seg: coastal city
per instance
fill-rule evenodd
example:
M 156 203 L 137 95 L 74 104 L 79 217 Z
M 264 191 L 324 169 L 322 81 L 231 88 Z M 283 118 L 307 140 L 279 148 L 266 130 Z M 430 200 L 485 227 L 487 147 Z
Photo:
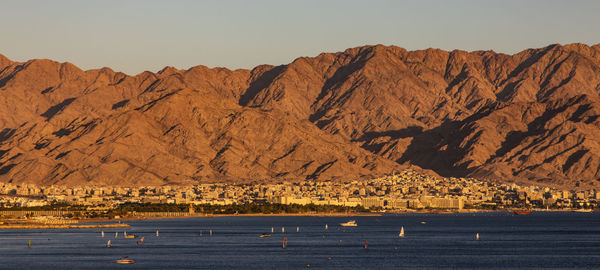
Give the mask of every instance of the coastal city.
M 52 205 L 75 205 L 84 210 L 106 211 L 124 204 L 151 204 L 212 205 L 260 204 L 297 205 L 317 205 L 345 207 L 346 211 L 359 209 L 372 212 L 433 211 L 455 211 L 517 209 L 592 209 L 597 207 L 600 200 L 600 190 L 587 190 L 573 191 L 534 186 L 523 186 L 515 184 L 505 184 L 467 178 L 439 178 L 421 174 L 411 170 L 406 170 L 391 175 L 366 181 L 336 182 L 331 181 L 327 182 L 303 181 L 287 183 L 263 184 L 222 184 L 216 183 L 191 186 L 127 187 L 72 187 L 20 185 L 5 183 L 0 186 L 0 206 L 3 211 L 35 209 L 52 209 Z

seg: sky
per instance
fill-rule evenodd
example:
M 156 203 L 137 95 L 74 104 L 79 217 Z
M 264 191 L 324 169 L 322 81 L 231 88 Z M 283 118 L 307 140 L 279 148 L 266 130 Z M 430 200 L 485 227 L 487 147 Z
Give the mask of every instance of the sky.
M 159 1 L 113 0 L 95 1 L 75 0 L 3 1 L 0 10 L 0 53 L 16 62 L 37 58 L 47 58 L 62 62 L 68 61 L 84 69 L 107 67 L 133 75 L 146 70 L 155 72 L 169 65 L 183 70 L 198 64 L 211 67 L 250 68 L 260 64 L 283 65 L 303 56 L 315 56 L 322 52 L 335 52 L 358 46 L 378 44 L 395 45 L 411 50 L 431 48 L 473 50 L 490 50 L 511 54 L 530 48 L 537 48 L 556 43 L 565 44 L 578 42 L 590 45 L 600 43 L 600 1 L 591 0 L 565 1 L 549 0 L 508 0 L 498 1 L 476 0 L 369 1 L 283 0 Z

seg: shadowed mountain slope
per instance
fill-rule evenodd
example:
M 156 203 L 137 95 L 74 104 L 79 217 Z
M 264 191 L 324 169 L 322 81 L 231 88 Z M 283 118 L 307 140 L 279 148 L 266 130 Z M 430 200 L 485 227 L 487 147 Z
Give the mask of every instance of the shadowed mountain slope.
M 182 183 L 186 184 L 207 181 L 263 181 L 305 179 L 355 179 L 378 176 L 409 166 L 419 167 L 446 176 L 470 176 L 568 186 L 597 185 L 600 178 L 600 145 L 595 135 L 600 133 L 600 45 L 569 44 L 526 50 L 510 56 L 489 51 L 446 51 L 434 49 L 409 51 L 393 46 L 366 46 L 301 58 L 282 66 L 261 65 L 251 70 L 232 70 L 199 66 L 184 70 L 167 67 L 156 73 L 146 72 L 131 76 L 105 68 L 83 71 L 71 64 L 39 59 L 17 64 L 0 55 L 0 181 L 79 185 L 88 183 L 114 185 Z

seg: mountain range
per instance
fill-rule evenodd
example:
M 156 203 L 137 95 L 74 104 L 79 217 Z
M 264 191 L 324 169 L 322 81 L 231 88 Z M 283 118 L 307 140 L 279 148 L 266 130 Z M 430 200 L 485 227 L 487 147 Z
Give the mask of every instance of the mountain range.
M 288 64 L 279 66 L 263 65 L 254 68 L 233 70 L 198 66 L 185 70 L 167 67 L 156 73 L 145 72 L 132 76 L 106 68 L 83 71 L 72 64 L 39 59 L 16 63 L 0 54 L 0 182 L 70 185 L 110 185 L 117 186 L 183 184 L 210 182 L 265 182 L 310 179 L 323 181 L 373 178 L 409 168 L 436 175 L 479 178 L 581 188 L 600 185 L 600 140 L 600 82 L 600 45 L 557 44 L 510 55 L 488 51 L 447 51 L 436 49 L 410 51 L 394 46 L 365 46 L 334 53 L 323 53 L 315 57 L 301 57 Z

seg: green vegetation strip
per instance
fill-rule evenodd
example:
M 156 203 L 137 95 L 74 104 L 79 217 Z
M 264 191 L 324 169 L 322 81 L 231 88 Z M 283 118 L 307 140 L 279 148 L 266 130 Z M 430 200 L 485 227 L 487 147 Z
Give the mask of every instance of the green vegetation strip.
M 321 205 L 309 204 L 305 205 L 293 204 L 259 203 L 245 203 L 241 204 L 216 205 L 206 204 L 193 205 L 195 213 L 212 214 L 284 214 L 288 213 L 292 214 L 311 213 L 331 213 L 362 212 L 366 213 L 370 211 L 362 207 L 350 207 L 331 205 Z M 132 212 L 188 212 L 191 204 L 164 204 L 142 203 L 125 203 L 109 211 L 113 214 L 120 215 L 125 215 Z

